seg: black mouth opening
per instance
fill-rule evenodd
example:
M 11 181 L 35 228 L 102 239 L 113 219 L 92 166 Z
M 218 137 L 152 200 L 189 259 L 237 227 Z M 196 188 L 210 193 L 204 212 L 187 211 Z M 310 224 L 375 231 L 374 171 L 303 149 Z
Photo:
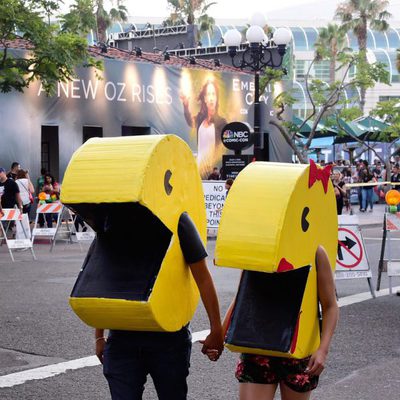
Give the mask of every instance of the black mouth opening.
M 248 271 L 243 272 L 235 305 L 227 334 L 226 342 L 232 345 L 288 353 L 290 349 L 295 333 L 310 267 L 306 266 L 295 270 L 279 273 L 268 273 Z
M 74 210 L 94 228 L 97 233 L 97 238 L 93 243 L 71 295 L 73 297 L 84 297 L 107 298 L 142 301 L 147 301 L 151 293 L 163 260 L 171 241 L 172 233 L 151 211 L 137 203 L 116 203 L 112 204 L 79 204 L 73 206 Z

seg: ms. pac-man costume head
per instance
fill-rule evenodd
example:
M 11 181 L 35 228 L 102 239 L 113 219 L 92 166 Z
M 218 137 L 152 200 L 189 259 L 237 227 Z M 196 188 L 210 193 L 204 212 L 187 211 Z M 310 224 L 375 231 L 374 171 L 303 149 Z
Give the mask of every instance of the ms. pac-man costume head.
M 96 244 L 87 258 L 70 297 L 70 303 L 75 313 L 88 325 L 99 328 L 130 330 L 177 331 L 190 320 L 197 306 L 199 294 L 190 270 L 186 265 L 182 253 L 177 232 L 181 215 L 186 212 L 196 226 L 202 240 L 206 242 L 206 219 L 202 186 L 195 160 L 190 149 L 184 141 L 173 135 L 152 135 L 139 137 L 93 138 L 88 141 L 75 152 L 66 171 L 62 187 L 62 202 L 82 216 L 98 233 Z
M 329 169 L 321 169 L 314 164 L 308 165 L 256 162 L 246 167 L 238 176 L 231 189 L 223 210 L 216 244 L 215 263 L 220 266 L 244 269 L 226 338 L 227 347 L 233 351 L 304 359 L 319 347 L 319 328 L 316 269 L 315 262 L 317 249 L 320 244 L 326 249 L 332 266 L 334 266 L 337 249 L 337 220 L 335 196 L 329 177 Z

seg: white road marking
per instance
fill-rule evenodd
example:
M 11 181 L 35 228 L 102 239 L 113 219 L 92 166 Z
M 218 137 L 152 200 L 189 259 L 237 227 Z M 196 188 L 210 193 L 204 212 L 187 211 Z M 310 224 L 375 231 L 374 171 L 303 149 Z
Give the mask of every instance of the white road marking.
M 0 376 L 0 388 L 11 387 L 22 384 L 28 381 L 45 379 L 51 377 L 64 373 L 68 370 L 74 370 L 86 367 L 97 366 L 95 365 L 101 364 L 96 356 L 87 357 L 78 359 L 60 363 L 32 369 L 10 374 L 4 376 Z
M 0 376 L 0 388 L 4 388 L 11 387 L 23 384 L 28 381 L 46 379 L 66 372 L 70 370 L 75 370 L 99 365 L 100 363 L 96 356 L 91 356 L 83 358 L 46 366 L 23 371 L 2 376 Z M 342 307 L 357 303 L 371 299 L 371 293 L 369 292 L 360 293 L 342 298 L 338 299 L 339 307 Z M 209 332 L 209 329 L 192 333 L 192 343 L 205 339 Z M 376 292 L 376 297 L 381 297 L 389 295 L 389 289 L 384 289 Z M 393 288 L 393 292 L 400 290 L 400 286 L 398 286 Z

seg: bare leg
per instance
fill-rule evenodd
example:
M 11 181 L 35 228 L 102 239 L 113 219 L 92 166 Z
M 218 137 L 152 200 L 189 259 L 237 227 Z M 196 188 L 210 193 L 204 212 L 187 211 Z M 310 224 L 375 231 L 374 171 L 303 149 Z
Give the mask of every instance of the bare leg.
M 300 393 L 295 391 L 291 389 L 286 385 L 282 383 L 280 386 L 281 396 L 282 396 L 282 400 L 306 400 L 310 399 L 311 391 L 306 392 L 304 393 Z
M 239 388 L 240 400 L 273 400 L 277 388 L 277 384 L 267 384 L 245 383 L 240 383 Z

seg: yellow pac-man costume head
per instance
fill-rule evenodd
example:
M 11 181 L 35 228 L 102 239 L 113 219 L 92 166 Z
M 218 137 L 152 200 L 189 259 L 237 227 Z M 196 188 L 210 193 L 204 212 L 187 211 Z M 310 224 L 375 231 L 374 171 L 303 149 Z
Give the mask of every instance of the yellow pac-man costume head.
M 75 152 L 66 171 L 62 187 L 61 201 L 81 216 L 98 232 L 96 244 L 87 258 L 70 297 L 71 307 L 84 322 L 93 327 L 126 330 L 176 331 L 188 322 L 194 314 L 199 298 L 198 290 L 183 257 L 177 233 L 180 217 L 185 212 L 190 216 L 204 244 L 206 240 L 206 219 L 202 186 L 195 161 L 190 149 L 184 141 L 173 135 L 152 135 L 148 136 L 91 139 Z
M 326 250 L 334 268 L 337 249 L 337 219 L 335 195 L 329 177 L 329 169 L 322 170 L 314 164 L 304 165 L 277 163 L 255 162 L 246 167 L 238 176 L 231 189 L 223 210 L 215 249 L 215 263 L 220 266 L 244 269 L 226 339 L 227 347 L 233 351 L 298 358 L 305 358 L 319 347 L 317 281 L 315 261 L 317 249 L 321 244 Z

